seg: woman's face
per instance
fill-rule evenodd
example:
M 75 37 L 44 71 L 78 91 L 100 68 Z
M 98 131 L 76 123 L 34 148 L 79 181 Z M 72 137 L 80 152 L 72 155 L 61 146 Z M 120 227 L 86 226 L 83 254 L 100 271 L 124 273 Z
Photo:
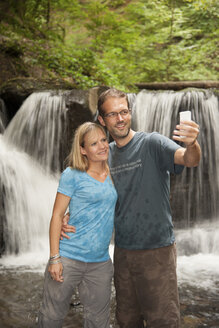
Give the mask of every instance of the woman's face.
M 108 160 L 109 146 L 106 136 L 102 131 L 101 129 L 97 129 L 87 133 L 84 138 L 84 147 L 80 146 L 82 154 L 87 156 L 88 162 L 100 162 Z

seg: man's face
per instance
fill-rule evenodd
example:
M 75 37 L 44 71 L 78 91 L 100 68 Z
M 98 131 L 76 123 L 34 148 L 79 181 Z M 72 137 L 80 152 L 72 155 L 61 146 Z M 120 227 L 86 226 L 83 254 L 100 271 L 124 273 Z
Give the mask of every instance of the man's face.
M 107 99 L 102 106 L 102 108 L 104 112 L 104 117 L 98 116 L 99 121 L 101 125 L 105 126 L 113 138 L 114 140 L 119 139 L 126 138 L 128 135 L 130 131 L 131 125 L 131 114 L 128 108 L 128 106 L 127 102 L 125 98 L 117 98 L 113 97 Z M 113 115 L 110 113 L 114 113 Z

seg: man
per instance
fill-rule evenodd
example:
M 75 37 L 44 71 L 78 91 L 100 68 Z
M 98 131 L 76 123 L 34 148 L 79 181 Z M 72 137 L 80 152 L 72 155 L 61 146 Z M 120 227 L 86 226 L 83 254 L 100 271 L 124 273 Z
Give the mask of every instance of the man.
M 180 324 L 180 314 L 176 272 L 176 254 L 175 241 L 169 201 L 169 173 L 181 173 L 183 166 L 193 167 L 198 165 L 201 153 L 197 138 L 199 131 L 198 125 L 193 120 L 177 126 L 173 133 L 173 139 L 177 141 L 183 141 L 186 148 L 181 147 L 171 140 L 157 133 L 134 132 L 131 128 L 131 111 L 126 94 L 116 89 L 109 89 L 100 95 L 98 103 L 99 114 L 98 119 L 101 125 L 105 126 L 114 140 L 110 145 L 109 167 L 118 195 L 115 217 L 115 226 L 114 277 L 117 307 L 116 312 L 118 323 L 121 328 L 138 328 L 143 327 L 143 320 L 147 321 L 147 328 L 178 328 Z

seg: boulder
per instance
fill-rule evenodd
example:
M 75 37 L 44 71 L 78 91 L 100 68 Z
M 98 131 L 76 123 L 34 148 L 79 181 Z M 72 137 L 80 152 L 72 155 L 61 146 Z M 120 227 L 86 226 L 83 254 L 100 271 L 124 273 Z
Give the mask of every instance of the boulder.
M 16 78 L 8 80 L 7 82 L 1 85 L 0 90 L 0 97 L 4 100 L 7 110 L 9 121 L 13 117 L 24 101 L 31 93 L 39 91 L 52 90 L 66 90 L 73 89 L 75 86 L 63 80 L 57 79 L 44 79 L 26 78 L 22 77 L 20 78 Z
M 103 86 L 101 87 L 95 87 L 88 90 L 79 90 L 75 89 L 65 92 L 65 99 L 67 111 L 66 130 L 64 134 L 65 138 L 63 138 L 63 141 L 67 147 L 61 146 L 64 150 L 64 157 L 68 154 L 71 146 L 74 133 L 77 127 L 87 121 L 94 121 L 96 117 L 97 109 L 97 103 L 99 94 L 108 88 Z

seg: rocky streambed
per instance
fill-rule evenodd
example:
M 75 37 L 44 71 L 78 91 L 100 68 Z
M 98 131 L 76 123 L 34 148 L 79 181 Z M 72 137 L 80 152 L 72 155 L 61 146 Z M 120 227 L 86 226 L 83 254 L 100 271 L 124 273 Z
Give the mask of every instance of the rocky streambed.
M 0 266 L 0 328 L 29 328 L 36 327 L 37 315 L 42 296 L 43 282 L 43 273 L 30 271 L 26 268 L 19 267 L 12 269 L 4 268 Z M 219 328 L 219 303 L 218 288 L 212 290 L 182 283 L 179 288 L 180 292 L 181 313 L 182 321 L 181 328 Z M 72 298 L 70 309 L 64 323 L 63 328 L 79 328 L 83 327 L 83 308 L 80 304 L 77 292 Z M 118 328 L 115 318 L 115 291 L 112 284 L 111 326 L 111 328 Z M 219 280 L 217 286 L 219 288 Z

